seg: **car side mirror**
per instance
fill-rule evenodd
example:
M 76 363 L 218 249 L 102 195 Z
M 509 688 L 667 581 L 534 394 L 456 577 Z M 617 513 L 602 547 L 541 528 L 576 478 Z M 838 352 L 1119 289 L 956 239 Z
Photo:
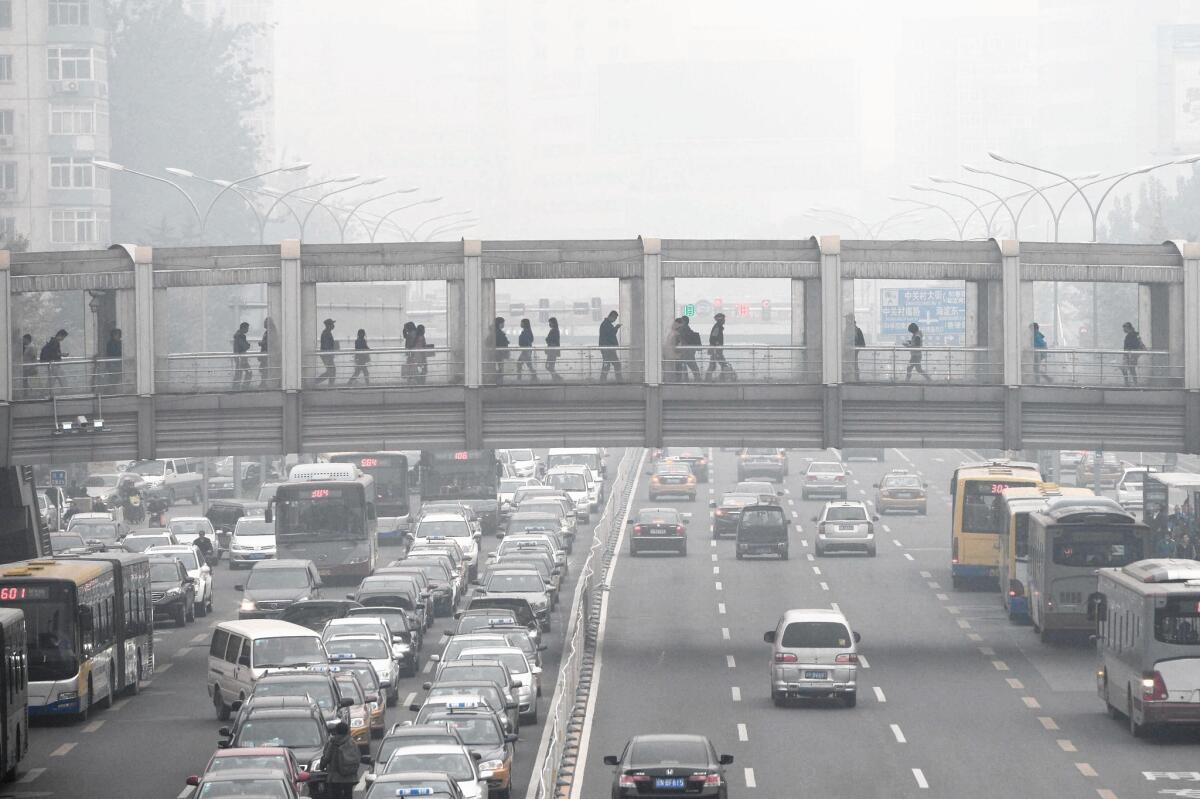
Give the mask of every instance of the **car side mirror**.
M 355 595 L 353 593 L 345 594 L 345 598 L 349 600 L 353 600 L 355 599 Z
M 856 631 L 856 632 L 853 633 L 853 638 L 856 644 L 857 643 L 861 642 L 861 634 Z
M 339 699 L 338 706 L 340 708 L 347 708 L 352 707 L 355 703 L 353 697 L 344 697 Z
M 235 587 L 235 591 L 240 592 L 244 592 L 245 588 L 244 584 L 235 584 L 234 589 Z
M 875 488 L 879 488 L 880 486 L 880 484 L 878 483 L 874 483 L 873 486 Z
M 231 737 L 231 733 L 230 728 L 226 727 L 218 728 L 218 735 L 224 738 L 228 738 Z
M 518 742 L 519 738 L 518 734 L 509 733 L 505 735 L 504 739 L 506 743 L 514 743 Z
M 421 704 L 414 702 L 409 704 L 409 710 L 413 712 L 418 712 L 421 708 Z
M 240 710 L 243 705 L 243 701 L 239 699 L 240 700 L 235 700 L 230 704 L 231 711 L 236 712 Z
M 531 670 L 532 674 L 537 675 L 542 674 L 543 670 L 540 666 L 534 666 Z
M 618 756 L 614 755 L 606 755 L 603 759 L 604 765 L 615 766 L 619 765 L 619 760 Z
M 872 521 L 876 522 L 880 521 L 880 517 L 876 514 L 877 515 L 872 515 Z
M 432 687 L 432 682 L 425 682 L 423 683 L 422 684 L 422 689 L 425 690 L 430 690 Z
M 365 700 L 369 703 L 377 703 L 381 702 L 381 696 L 377 693 L 365 695 Z
M 772 644 L 775 642 L 776 636 L 776 631 L 772 630 L 764 633 L 763 638 L 764 642 Z
M 431 654 L 428 658 L 429 661 L 435 663 L 440 662 L 441 658 L 440 654 Z
M 374 764 L 374 759 L 370 756 L 361 756 L 360 759 L 360 764 L 370 766 Z
M 734 761 L 734 756 L 729 754 L 720 754 L 719 761 L 720 765 L 731 765 Z
M 199 786 L 200 782 L 200 777 L 197 775 L 191 775 L 186 778 L 186 784 L 194 787 Z
M 811 519 L 812 522 L 816 522 L 818 521 L 818 517 L 816 516 L 812 516 Z

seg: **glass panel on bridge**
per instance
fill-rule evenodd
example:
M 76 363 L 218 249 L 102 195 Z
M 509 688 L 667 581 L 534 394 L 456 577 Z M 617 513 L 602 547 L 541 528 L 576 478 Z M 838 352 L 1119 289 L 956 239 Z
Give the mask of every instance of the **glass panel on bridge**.
M 270 313 L 270 290 L 279 288 L 260 284 L 171 287 L 159 290 L 165 298 L 156 311 L 156 351 L 155 388 L 160 393 L 191 393 L 278 389 L 280 385 L 281 361 L 279 354 L 278 332 Z

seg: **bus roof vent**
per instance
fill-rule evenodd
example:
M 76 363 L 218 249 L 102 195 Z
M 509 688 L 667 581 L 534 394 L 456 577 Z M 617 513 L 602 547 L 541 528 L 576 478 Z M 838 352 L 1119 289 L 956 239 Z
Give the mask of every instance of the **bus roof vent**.
M 1106 497 L 1060 497 L 1047 501 L 1045 513 L 1058 523 L 1082 523 L 1087 522 L 1100 523 L 1133 524 L 1137 519 L 1126 511 L 1113 499 Z
M 355 464 L 347 463 L 318 463 L 316 464 L 299 464 L 292 467 L 288 478 L 290 482 L 323 481 L 352 481 L 361 477 L 361 472 Z
M 1149 559 L 1136 562 L 1122 567 L 1122 571 L 1129 576 L 1146 583 L 1166 583 L 1177 582 L 1190 583 L 1194 581 L 1200 582 L 1200 562 L 1187 559 Z

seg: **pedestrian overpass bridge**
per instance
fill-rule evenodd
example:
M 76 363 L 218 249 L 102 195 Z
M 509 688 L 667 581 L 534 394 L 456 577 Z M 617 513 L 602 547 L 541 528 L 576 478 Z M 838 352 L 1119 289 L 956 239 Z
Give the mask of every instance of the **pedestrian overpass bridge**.
M 1082 448 L 1200 452 L 1200 245 L 1180 241 L 1154 245 L 1068 244 L 1001 241 L 843 241 L 831 236 L 800 240 L 688 240 L 526 241 L 262 246 L 169 248 L 123 245 L 92 252 L 0 253 L 0 310 L 12 346 L 0 352 L 0 456 L 4 463 L 64 462 L 121 458 L 367 449 L 581 445 L 707 445 Z M 539 381 L 516 380 L 517 351 L 502 359 L 491 335 L 497 280 L 611 278 L 619 287 L 621 380 L 602 381 L 593 325 L 588 345 L 561 347 L 554 376 L 548 373 L 544 348 L 530 353 Z M 675 306 L 675 280 L 690 278 L 763 278 L 783 278 L 789 343 L 726 345 L 727 380 L 679 382 L 688 353 L 663 349 Z M 318 285 L 386 283 L 441 280 L 445 284 L 444 342 L 421 352 L 387 345 L 371 350 L 370 381 L 348 381 L 357 364 L 349 338 L 337 352 L 319 352 Z M 906 380 L 911 351 L 888 343 L 855 348 L 852 321 L 854 280 L 963 280 L 967 309 L 964 345 L 922 349 L 923 370 Z M 1053 348 L 1037 361 L 1030 346 L 1034 299 L 1058 281 L 1136 284 L 1139 326 L 1147 348 L 1132 365 L 1123 351 Z M 243 362 L 229 352 L 172 352 L 172 312 L 206 286 L 260 286 L 260 314 L 271 318 L 269 352 L 253 347 Z M 30 332 L 38 349 L 59 324 L 44 309 L 65 296 L 85 304 L 91 315 L 63 349 L 77 355 L 52 365 L 22 359 L 20 336 Z M 125 332 L 121 357 L 104 357 L 104 343 L 113 327 Z M 398 337 L 404 310 L 397 309 L 394 330 L 371 330 L 373 341 Z M 710 356 L 706 347 L 695 353 L 700 370 L 707 374 Z M 707 343 L 708 319 L 696 325 Z M 516 319 L 507 321 L 514 348 Z M 336 381 L 319 380 L 331 366 Z

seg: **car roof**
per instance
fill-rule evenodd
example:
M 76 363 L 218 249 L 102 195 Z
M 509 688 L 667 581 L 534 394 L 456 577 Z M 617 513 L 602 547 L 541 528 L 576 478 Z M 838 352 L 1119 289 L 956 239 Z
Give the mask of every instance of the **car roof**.
M 241 747 L 235 748 L 217 749 L 213 754 L 213 758 L 218 758 L 242 756 L 248 757 L 259 756 L 280 755 L 285 757 L 292 753 L 291 750 L 285 747 Z
M 175 522 L 199 522 L 210 523 L 206 516 L 178 516 L 176 517 L 172 517 L 168 522 L 168 524 Z
M 811 470 L 815 467 L 836 467 L 844 470 L 844 466 L 841 462 L 835 461 L 813 461 L 808 465 L 808 469 Z
M 170 537 L 173 535 L 168 531 L 164 530 L 161 532 L 145 532 L 131 533 L 125 537 L 128 539 Z
M 231 770 L 223 770 L 205 773 L 201 780 L 206 783 L 219 782 L 225 782 L 247 780 L 275 780 L 283 782 L 289 779 L 286 775 L 282 775 L 278 770 L 266 769 L 235 769 Z M 230 750 L 234 751 L 246 751 L 244 750 Z
M 697 742 L 709 745 L 709 740 L 706 736 L 697 734 L 671 733 L 657 733 L 655 734 L 640 734 L 632 736 L 629 743 L 638 742 L 665 742 L 669 741 L 686 742 Z
M 272 560 L 257 561 L 253 569 L 266 568 L 270 569 L 283 568 L 313 568 L 313 564 L 310 560 L 296 559 L 276 559 Z
M 254 707 L 249 710 L 247 717 L 257 716 L 267 718 L 281 718 L 314 719 L 319 721 L 323 718 L 317 706 L 314 702 L 303 705 L 296 704 L 284 707 Z M 298 697 L 271 697 L 263 699 L 284 700 L 294 700 Z
M 844 614 L 836 610 L 820 608 L 799 608 L 785 611 L 782 618 L 783 622 L 828 621 L 838 621 L 849 624 Z
M 147 554 L 167 554 L 196 552 L 196 547 L 192 544 L 168 544 L 151 547 L 147 550 Z
M 463 745 L 457 744 L 445 744 L 425 743 L 397 749 L 397 752 L 404 752 L 410 754 L 424 754 L 465 753 Z
M 438 512 L 425 515 L 419 521 L 464 521 L 462 515 L 458 513 L 446 512 Z
M 866 509 L 866 505 L 863 501 L 853 500 L 843 500 L 839 501 L 830 501 L 825 503 L 825 508 L 838 508 L 853 507 Z
M 455 781 L 444 772 L 405 771 L 392 773 L 374 775 L 373 782 L 377 783 L 424 782 L 439 784 L 454 783 Z

